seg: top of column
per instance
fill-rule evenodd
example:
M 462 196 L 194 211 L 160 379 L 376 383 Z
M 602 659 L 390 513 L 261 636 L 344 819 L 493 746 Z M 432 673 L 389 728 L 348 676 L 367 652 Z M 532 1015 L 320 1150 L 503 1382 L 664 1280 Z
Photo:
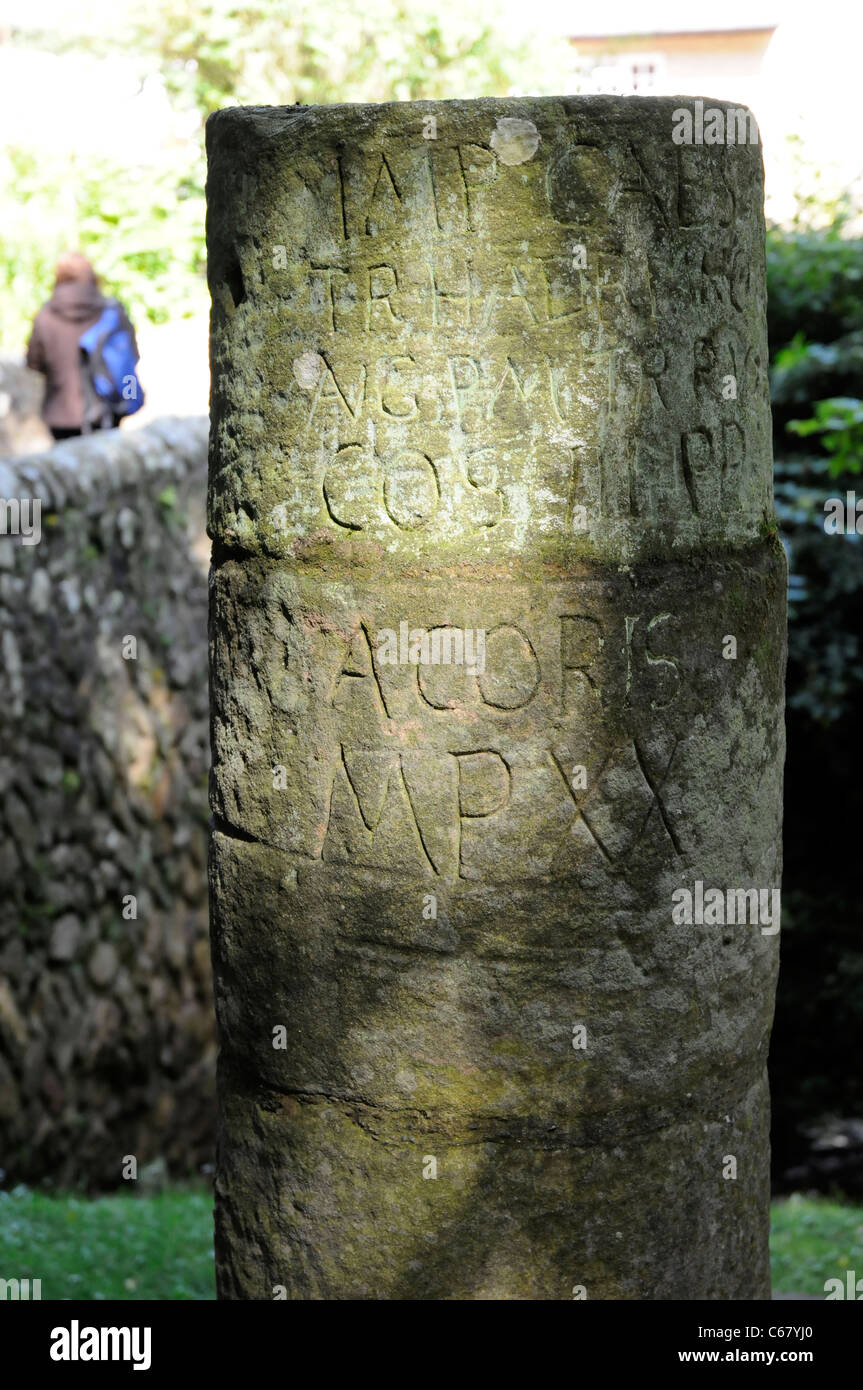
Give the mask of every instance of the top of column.
M 537 563 L 556 572 L 592 560 L 626 563 L 746 545 L 761 536 L 772 514 L 761 153 L 754 121 L 747 109 L 710 99 L 566 97 L 224 110 L 208 120 L 208 231 L 212 321 L 211 535 L 225 549 L 368 568 L 386 565 L 458 570 L 480 563 L 507 570 Z

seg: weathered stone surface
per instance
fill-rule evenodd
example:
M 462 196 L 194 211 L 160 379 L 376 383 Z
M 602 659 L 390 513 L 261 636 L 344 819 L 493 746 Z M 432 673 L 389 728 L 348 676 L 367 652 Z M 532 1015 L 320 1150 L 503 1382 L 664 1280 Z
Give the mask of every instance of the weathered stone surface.
M 52 930 L 49 951 L 49 958 L 53 961 L 68 961 L 74 959 L 76 954 L 81 935 L 81 925 L 79 919 L 73 914 L 64 914 L 61 918 L 57 919 Z
M 217 1180 L 217 1274 L 223 1298 L 408 1298 L 595 1298 L 768 1298 L 767 1057 L 779 946 L 756 925 L 675 924 L 672 895 L 678 889 L 779 887 L 785 562 L 772 521 L 760 148 L 752 146 L 679 147 L 671 140 L 673 101 L 569 98 L 221 112 L 208 122 L 213 394 L 211 441 L 212 934 L 221 1047 L 221 1150 Z M 484 631 L 483 668 L 384 662 L 380 633 Z

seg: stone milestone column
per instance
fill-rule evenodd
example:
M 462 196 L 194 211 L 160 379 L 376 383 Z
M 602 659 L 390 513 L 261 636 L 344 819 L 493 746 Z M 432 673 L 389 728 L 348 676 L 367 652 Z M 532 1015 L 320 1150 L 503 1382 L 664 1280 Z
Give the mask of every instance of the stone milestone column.
M 221 1060 L 216 1263 L 223 1299 L 755 1299 L 769 1297 L 767 1052 L 778 958 L 785 564 L 772 516 L 760 145 L 747 139 L 747 113 L 720 105 L 685 123 L 677 101 L 599 97 L 224 110 L 208 121 L 213 400 L 211 429 L 212 915 Z

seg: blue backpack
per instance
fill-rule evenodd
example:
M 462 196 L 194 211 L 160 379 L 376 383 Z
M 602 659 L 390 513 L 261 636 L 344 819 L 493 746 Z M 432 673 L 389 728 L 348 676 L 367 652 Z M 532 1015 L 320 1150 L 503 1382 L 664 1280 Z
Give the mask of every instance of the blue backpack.
M 89 388 L 88 394 L 95 397 L 90 415 L 105 413 L 120 416 L 132 415 L 140 409 L 144 402 L 144 395 L 135 370 L 138 359 L 128 321 L 119 303 L 111 299 L 106 305 L 96 323 L 83 332 L 78 342 L 82 352 L 85 383 Z

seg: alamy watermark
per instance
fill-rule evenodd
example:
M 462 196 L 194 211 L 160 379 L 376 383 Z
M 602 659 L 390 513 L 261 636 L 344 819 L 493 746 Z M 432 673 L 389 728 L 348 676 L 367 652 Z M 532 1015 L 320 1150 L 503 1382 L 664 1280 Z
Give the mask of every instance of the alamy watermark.
M 749 923 L 760 926 L 762 936 L 776 935 L 780 929 L 781 889 L 704 888 L 703 880 L 696 880 L 693 891 L 681 887 L 672 893 L 672 920 L 675 925 L 733 925 Z
M 447 626 L 430 629 L 411 629 L 407 621 L 401 621 L 397 633 L 392 629 L 381 629 L 376 634 L 378 664 L 455 665 L 464 666 L 469 675 L 480 676 L 485 672 L 486 634 L 484 629 L 469 629 Z
M 80 1326 L 78 1319 L 72 1319 L 70 1326 L 58 1326 L 51 1330 L 50 1358 L 55 1361 L 118 1361 L 131 1362 L 133 1371 L 150 1369 L 151 1363 L 151 1351 L 152 1329 L 126 1326 Z
M 0 1300 L 24 1301 L 35 1300 L 41 1300 L 41 1279 L 12 1279 L 0 1278 Z
M 846 535 L 863 534 L 863 498 L 858 499 L 854 491 L 847 491 L 844 499 L 836 496 L 824 500 L 823 509 L 825 513 L 823 527 L 826 534 L 839 534 Z
M 731 107 L 724 109 L 709 106 L 706 111 L 704 101 L 697 98 L 692 109 L 681 107 L 672 112 L 672 141 L 678 145 L 757 145 L 759 141 L 759 131 L 753 115 L 746 107 Z
M 824 1284 L 824 1289 L 826 1301 L 839 1300 L 863 1301 L 863 1278 L 858 1279 L 854 1270 L 849 1269 L 845 1273 L 844 1281 L 839 1277 L 828 1278 Z
M 0 535 L 20 535 L 24 545 L 37 545 L 41 538 L 41 499 L 0 498 Z

